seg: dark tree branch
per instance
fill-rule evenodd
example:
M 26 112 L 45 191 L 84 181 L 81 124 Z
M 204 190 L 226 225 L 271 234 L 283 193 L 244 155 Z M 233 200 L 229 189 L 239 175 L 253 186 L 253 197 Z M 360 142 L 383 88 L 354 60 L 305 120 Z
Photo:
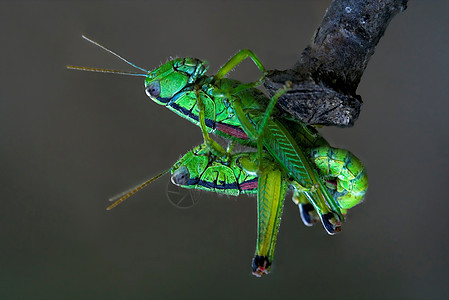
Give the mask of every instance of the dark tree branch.
M 334 125 L 342 127 L 352 126 L 359 115 L 362 102 L 361 97 L 355 93 L 366 66 L 386 28 L 393 16 L 406 9 L 407 0 L 333 0 L 326 12 L 321 24 L 316 31 L 311 44 L 303 51 L 299 60 L 292 69 L 282 71 L 276 70 L 269 71 L 264 85 L 272 96 L 288 80 L 293 81 L 293 88 L 278 100 L 278 106 L 284 111 L 309 124 Z

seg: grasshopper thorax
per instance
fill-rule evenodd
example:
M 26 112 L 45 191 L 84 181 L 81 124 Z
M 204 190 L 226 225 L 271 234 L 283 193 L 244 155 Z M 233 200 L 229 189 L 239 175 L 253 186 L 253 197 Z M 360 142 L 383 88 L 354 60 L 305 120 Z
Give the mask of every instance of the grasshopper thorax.
M 207 70 L 208 66 L 207 62 L 194 58 L 177 58 L 164 64 L 157 69 L 149 73 L 145 80 L 145 92 L 152 100 L 159 104 L 165 105 L 179 92 L 188 86 L 192 86 Z

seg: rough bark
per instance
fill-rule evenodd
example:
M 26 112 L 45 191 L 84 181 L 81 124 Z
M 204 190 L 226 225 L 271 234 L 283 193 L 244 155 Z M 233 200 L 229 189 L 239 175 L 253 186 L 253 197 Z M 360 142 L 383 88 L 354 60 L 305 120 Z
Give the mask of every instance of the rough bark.
M 275 91 L 282 87 L 287 79 L 293 82 L 293 88 L 286 94 L 280 98 L 277 105 L 284 111 L 309 124 L 332 125 L 343 127 L 352 126 L 359 115 L 362 102 L 361 96 L 356 95 L 356 90 L 368 62 L 391 19 L 398 13 L 406 9 L 407 0 L 333 0 L 326 12 L 322 22 L 314 34 L 311 44 L 305 48 L 296 64 L 290 69 L 282 71 L 276 70 L 269 71 L 264 84 L 269 93 L 273 95 Z

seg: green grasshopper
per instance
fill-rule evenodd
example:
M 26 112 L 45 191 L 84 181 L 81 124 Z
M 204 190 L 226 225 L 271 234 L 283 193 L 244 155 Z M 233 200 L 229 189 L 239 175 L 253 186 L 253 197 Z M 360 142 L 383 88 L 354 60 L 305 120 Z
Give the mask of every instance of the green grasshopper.
M 329 234 L 333 234 L 341 230 L 341 222 L 344 218 L 337 203 L 330 194 L 321 178 L 304 153 L 304 149 L 297 143 L 291 132 L 295 133 L 298 128 L 304 127 L 302 123 L 284 117 L 276 119 L 270 119 L 271 112 L 278 113 L 274 107 L 278 97 L 286 92 L 287 88 L 280 91 L 269 101 L 259 90 L 253 88 L 261 83 L 266 71 L 258 58 L 249 50 L 242 50 L 229 60 L 218 72 L 215 76 L 208 76 L 204 75 L 207 70 L 207 63 L 194 58 L 175 59 L 150 72 L 131 63 L 95 42 L 83 37 L 89 41 L 111 53 L 133 66 L 145 72 L 145 74 L 139 74 L 110 70 L 70 66 L 67 68 L 83 70 L 145 76 L 145 91 L 151 99 L 159 104 L 164 105 L 181 116 L 200 126 L 204 137 L 205 143 L 216 156 L 223 156 L 227 155 L 223 148 L 209 137 L 209 132 L 213 132 L 231 140 L 248 145 L 257 146 L 259 159 L 259 170 L 263 169 L 262 151 L 264 147 L 273 156 L 287 174 L 302 186 L 306 196 L 318 213 L 325 228 Z M 250 57 L 262 72 L 262 77 L 256 82 L 243 84 L 234 80 L 223 78 L 226 74 L 247 57 Z
M 236 196 L 240 194 L 257 194 L 258 218 L 256 253 L 253 259 L 253 274 L 258 277 L 269 273 L 273 259 L 275 245 L 281 217 L 287 184 L 283 174 L 270 159 L 270 155 L 264 155 L 266 162 L 264 170 L 258 174 L 258 168 L 256 164 L 256 152 L 243 152 L 221 157 L 215 156 L 206 145 L 202 144 L 187 153 L 176 162 L 170 169 L 165 171 L 111 200 L 119 199 L 109 206 L 108 210 L 113 208 L 141 189 L 170 171 L 172 174 L 171 179 L 172 183 L 184 188 L 196 189 Z
M 252 265 L 254 275 L 259 277 L 269 273 L 273 261 L 275 245 L 281 217 L 285 193 L 288 185 L 293 191 L 293 200 L 299 207 L 301 218 L 306 225 L 310 226 L 319 219 L 308 200 L 300 184 L 288 178 L 278 164 L 274 162 L 268 154 L 263 155 L 265 169 L 259 173 L 256 152 L 237 152 L 224 157 L 215 156 L 207 146 L 203 144 L 188 152 L 175 163 L 169 170 L 165 171 L 128 192 L 107 209 L 111 209 L 162 175 L 171 171 L 171 180 L 173 184 L 189 189 L 196 189 L 236 196 L 240 194 L 257 194 L 258 225 L 256 249 Z M 337 201 L 343 206 L 349 208 L 348 202 L 353 202 L 353 198 L 363 198 L 367 181 L 365 169 L 357 166 L 360 162 L 356 157 L 346 150 L 323 146 L 310 150 L 310 157 L 322 176 L 326 177 L 329 183 L 328 189 L 334 194 L 338 193 Z
M 256 251 L 252 264 L 253 274 L 259 277 L 268 273 L 273 262 L 274 250 L 281 217 L 286 188 L 288 186 L 294 191 L 293 200 L 299 207 L 301 218 L 306 226 L 312 226 L 319 217 L 313 214 L 314 210 L 300 184 L 288 178 L 278 164 L 274 162 L 270 156 L 265 154 L 263 158 L 265 163 L 263 171 L 259 174 L 256 153 L 252 152 L 239 152 L 223 158 L 213 155 L 204 144 L 185 154 L 171 169 L 172 177 L 172 183 L 185 188 L 193 188 L 231 195 L 248 194 L 257 194 L 258 228 Z M 345 207 L 344 212 L 360 201 L 366 192 L 367 182 L 366 172 L 360 162 L 353 154 L 346 150 L 324 146 L 312 149 L 310 153 L 312 161 L 319 171 L 321 175 L 327 179 L 329 191 L 333 194 L 341 206 Z
M 236 196 L 240 194 L 257 194 L 257 204 L 258 220 L 256 249 L 252 264 L 253 275 L 260 277 L 269 273 L 273 260 L 275 246 L 282 213 L 284 200 L 287 187 L 287 181 L 283 171 L 272 161 L 269 155 L 264 155 L 264 169 L 260 173 L 257 163 L 257 154 L 253 152 L 241 152 L 222 157 L 214 156 L 207 146 L 203 144 L 190 151 L 174 164 L 171 170 L 172 176 L 172 183 L 185 188 L 191 188 L 216 192 Z

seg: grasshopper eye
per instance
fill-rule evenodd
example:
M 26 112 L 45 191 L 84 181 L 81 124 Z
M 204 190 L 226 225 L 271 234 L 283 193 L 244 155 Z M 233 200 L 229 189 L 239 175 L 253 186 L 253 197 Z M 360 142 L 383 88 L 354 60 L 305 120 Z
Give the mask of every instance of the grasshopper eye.
M 189 183 L 190 175 L 188 169 L 184 166 L 182 166 L 182 167 L 175 171 L 172 175 L 171 179 L 172 183 L 178 186 L 187 185 L 188 181 Z
M 155 98 L 159 96 L 160 94 L 160 85 L 158 80 L 155 81 L 150 83 L 145 89 L 146 94 L 151 98 Z

